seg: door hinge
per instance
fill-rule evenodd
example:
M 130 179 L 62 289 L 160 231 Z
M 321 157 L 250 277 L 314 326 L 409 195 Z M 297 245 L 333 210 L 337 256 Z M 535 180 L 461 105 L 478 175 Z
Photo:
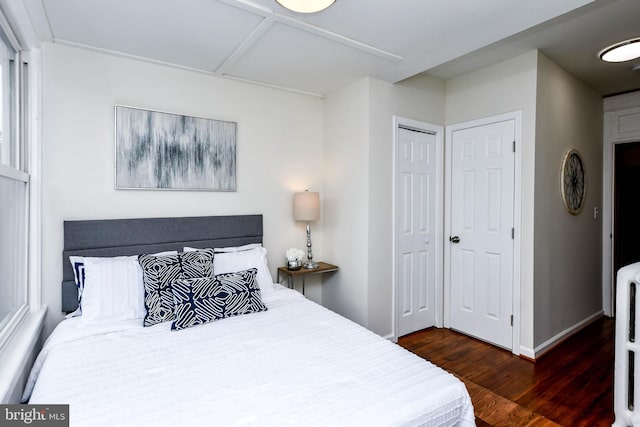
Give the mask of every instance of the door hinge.
M 512 314 L 510 317 L 510 323 L 512 327 L 513 325 L 514 318 Z
M 512 232 L 511 235 L 512 239 L 515 239 L 515 230 L 516 229 L 512 228 Z
M 516 141 L 513 141 L 513 151 L 515 154 L 516 150 Z

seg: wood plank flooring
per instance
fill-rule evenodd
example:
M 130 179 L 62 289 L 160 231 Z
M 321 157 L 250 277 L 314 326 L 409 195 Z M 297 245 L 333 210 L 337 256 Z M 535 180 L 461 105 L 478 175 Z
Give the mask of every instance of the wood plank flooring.
M 398 344 L 454 374 L 466 384 L 473 402 L 478 426 L 511 427 L 523 426 L 608 427 L 613 423 L 613 392 L 614 336 L 615 323 L 613 319 L 603 317 L 569 338 L 545 354 L 534 363 L 480 341 L 450 330 L 432 328 L 399 338 Z

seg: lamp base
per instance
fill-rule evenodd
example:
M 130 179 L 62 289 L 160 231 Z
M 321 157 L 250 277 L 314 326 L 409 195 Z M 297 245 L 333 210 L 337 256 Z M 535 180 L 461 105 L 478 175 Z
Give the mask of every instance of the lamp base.
M 318 268 L 318 263 L 313 261 L 307 261 L 303 263 L 303 268 L 308 269 L 314 269 Z

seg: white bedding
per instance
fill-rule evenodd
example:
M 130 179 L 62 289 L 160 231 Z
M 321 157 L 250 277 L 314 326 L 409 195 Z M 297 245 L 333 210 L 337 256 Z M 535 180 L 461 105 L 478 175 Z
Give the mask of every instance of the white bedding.
M 441 369 L 346 319 L 306 299 L 295 291 L 279 288 L 264 299 L 268 311 L 226 319 L 180 331 L 170 331 L 170 322 L 143 328 L 141 320 L 91 324 L 77 317 L 63 321 L 49 338 L 35 364 L 24 397 L 29 403 L 70 404 L 70 426 L 192 426 L 224 425 L 297 426 L 474 426 L 473 406 L 464 384 Z

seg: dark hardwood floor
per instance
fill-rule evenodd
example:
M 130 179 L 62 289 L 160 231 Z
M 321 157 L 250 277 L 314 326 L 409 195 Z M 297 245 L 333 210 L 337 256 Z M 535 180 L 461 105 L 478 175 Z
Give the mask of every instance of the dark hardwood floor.
M 534 363 L 506 351 L 448 329 L 427 329 L 400 338 L 398 344 L 454 374 L 465 382 L 473 402 L 478 426 L 522 426 L 609 427 L 613 421 L 613 394 L 614 338 L 615 320 L 603 317 L 572 336 L 545 354 Z

